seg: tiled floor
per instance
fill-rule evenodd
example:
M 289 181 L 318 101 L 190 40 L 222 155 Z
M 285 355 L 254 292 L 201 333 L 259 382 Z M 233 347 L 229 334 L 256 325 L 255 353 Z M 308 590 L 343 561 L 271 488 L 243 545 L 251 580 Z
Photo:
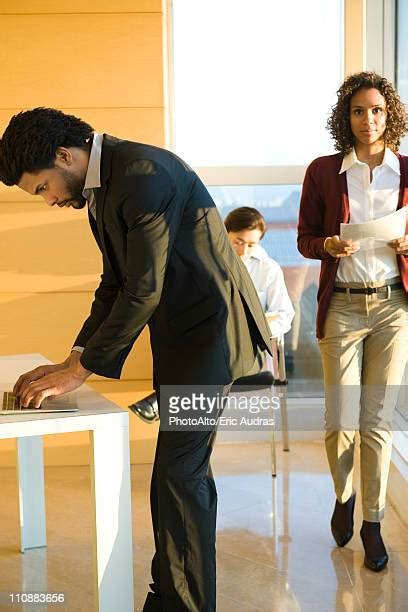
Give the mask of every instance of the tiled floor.
M 359 499 L 356 508 L 356 534 L 344 550 L 335 547 L 329 529 L 329 521 L 334 501 L 322 443 L 301 442 L 292 444 L 290 453 L 278 452 L 278 478 L 272 479 L 269 473 L 269 449 L 267 444 L 225 444 L 216 446 L 212 459 L 219 493 L 218 538 L 218 612 L 250 612 L 259 610 L 271 612 L 406 612 L 408 608 L 408 530 L 392 507 L 388 507 L 383 526 L 383 533 L 390 557 L 389 567 L 378 575 L 364 569 L 362 547 L 358 534 L 361 516 Z M 91 551 L 90 491 L 89 471 L 87 467 L 46 468 L 48 548 L 29 551 L 22 556 L 17 550 L 17 528 L 16 515 L 17 493 L 14 470 L 7 468 L 0 469 L 1 494 L 0 515 L 0 594 L 10 590 L 61 591 L 66 593 L 66 602 L 63 607 L 48 608 L 70 612 L 90 612 L 94 611 Z M 141 609 L 149 580 L 149 566 L 152 553 L 152 541 L 148 502 L 148 484 L 151 466 L 132 466 L 132 476 L 136 611 Z M 1 606 L 1 611 L 18 612 L 19 606 Z M 23 609 L 31 612 L 44 610 L 32 607 Z

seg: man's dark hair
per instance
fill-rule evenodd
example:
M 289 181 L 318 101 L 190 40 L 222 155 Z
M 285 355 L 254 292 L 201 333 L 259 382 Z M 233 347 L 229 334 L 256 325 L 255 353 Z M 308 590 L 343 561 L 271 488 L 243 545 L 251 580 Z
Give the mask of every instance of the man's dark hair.
M 266 231 L 266 223 L 264 218 L 259 211 L 254 208 L 248 207 L 239 207 L 228 214 L 224 222 L 228 233 L 229 232 L 237 232 L 245 230 L 252 230 L 256 229 L 261 231 L 261 237 L 262 239 Z
M 86 149 L 89 145 L 89 140 L 92 135 L 93 127 L 73 115 L 67 115 L 57 109 L 45 108 L 41 107 L 19 113 L 13 116 L 0 141 L 0 180 L 8 186 L 18 184 L 24 173 L 34 173 L 44 169 L 54 167 L 57 147 L 75 147 Z
M 335 143 L 335 149 L 346 155 L 354 146 L 354 138 L 350 125 L 350 104 L 352 96 L 360 89 L 377 89 L 386 100 L 386 129 L 384 136 L 386 145 L 395 152 L 399 149 L 401 137 L 408 131 L 407 115 L 403 104 L 391 83 L 385 78 L 373 72 L 360 72 L 347 77 L 337 92 L 338 99 L 336 104 L 332 107 L 332 112 L 327 122 L 327 127 Z

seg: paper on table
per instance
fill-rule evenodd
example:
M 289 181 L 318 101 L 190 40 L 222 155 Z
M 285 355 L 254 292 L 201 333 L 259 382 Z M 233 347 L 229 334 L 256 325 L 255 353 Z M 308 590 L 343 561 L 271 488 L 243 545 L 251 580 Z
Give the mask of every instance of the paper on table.
M 359 243 L 361 251 L 370 248 L 388 248 L 387 243 L 392 240 L 404 236 L 406 230 L 407 206 L 402 208 L 390 214 L 375 220 L 363 223 L 355 224 L 349 224 L 341 223 L 340 228 L 340 239 L 345 240 L 350 239 Z

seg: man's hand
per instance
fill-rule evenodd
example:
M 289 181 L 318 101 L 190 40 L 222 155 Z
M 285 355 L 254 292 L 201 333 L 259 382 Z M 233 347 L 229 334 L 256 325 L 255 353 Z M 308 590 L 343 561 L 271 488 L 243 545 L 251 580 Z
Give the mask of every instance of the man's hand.
M 66 393 L 75 389 L 82 385 L 91 372 L 83 367 L 79 361 L 80 353 L 77 357 L 71 358 L 62 364 L 55 366 L 42 366 L 22 376 L 19 380 L 24 379 L 19 386 L 18 393 L 14 392 L 19 396 L 22 407 L 27 407 L 32 399 L 35 407 L 38 409 L 44 399 L 51 396 L 57 396 Z M 41 367 L 43 373 L 35 379 L 32 375 L 33 371 L 37 374 Z M 44 371 L 44 368 L 56 368 L 52 371 L 49 369 Z M 64 367 L 59 367 L 64 364 Z
M 21 375 L 18 379 L 13 388 L 13 393 L 17 396 L 21 396 L 22 389 L 26 389 L 27 385 L 41 378 L 50 374 L 66 368 L 77 363 L 79 361 L 81 354 L 76 351 L 72 351 L 65 361 L 57 364 L 47 365 L 43 365 Z
M 393 240 L 388 243 L 388 245 L 395 249 L 396 253 L 399 254 L 404 255 L 408 255 L 408 236 L 406 235 L 405 235 L 401 237 Z
M 20 396 L 22 392 L 22 389 L 24 389 L 31 383 L 43 377 L 68 367 L 68 359 L 66 361 L 58 364 L 48 365 L 43 365 L 21 375 L 18 379 L 13 388 L 13 392 L 16 396 Z
M 337 258 L 347 257 L 350 256 L 359 250 L 360 248 L 359 244 L 354 242 L 351 240 L 341 240 L 339 236 L 337 235 L 330 237 L 326 238 L 324 245 L 324 250 L 329 253 L 332 257 Z

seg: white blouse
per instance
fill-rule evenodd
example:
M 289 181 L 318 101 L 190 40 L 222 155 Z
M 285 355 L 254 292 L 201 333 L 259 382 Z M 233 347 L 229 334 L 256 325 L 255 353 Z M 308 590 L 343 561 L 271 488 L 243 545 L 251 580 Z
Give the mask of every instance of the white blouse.
M 346 172 L 350 209 L 350 223 L 362 223 L 383 217 L 396 211 L 399 197 L 400 179 L 400 169 L 398 157 L 388 148 L 386 148 L 382 164 L 373 169 L 372 181 L 370 183 L 370 169 L 368 165 L 358 160 L 354 150 L 344 157 L 340 173 Z M 350 256 L 341 258 L 337 273 L 336 280 L 342 282 L 362 282 L 383 281 L 400 276 L 395 252 L 387 247 L 378 249 L 368 248 L 357 252 Z

